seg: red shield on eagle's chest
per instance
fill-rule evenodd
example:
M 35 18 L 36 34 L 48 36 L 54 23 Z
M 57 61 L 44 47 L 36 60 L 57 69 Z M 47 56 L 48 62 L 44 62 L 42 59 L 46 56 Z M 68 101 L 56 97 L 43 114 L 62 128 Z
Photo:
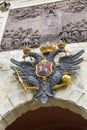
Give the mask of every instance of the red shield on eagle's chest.
M 46 77 L 50 75 L 51 75 L 52 71 L 52 63 L 46 60 L 43 60 L 37 64 L 36 67 L 36 75 L 39 77 Z

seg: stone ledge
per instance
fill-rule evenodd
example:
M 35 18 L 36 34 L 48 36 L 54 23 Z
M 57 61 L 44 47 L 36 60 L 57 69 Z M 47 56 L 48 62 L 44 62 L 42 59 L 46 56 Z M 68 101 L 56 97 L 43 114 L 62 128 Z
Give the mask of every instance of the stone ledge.
M 61 1 L 65 1 L 63 0 L 52 0 L 54 1 L 50 0 L 24 0 L 16 1 L 14 0 L 10 2 L 11 4 L 11 9 L 19 8 L 24 7 L 30 6 L 43 4 L 52 2 Z

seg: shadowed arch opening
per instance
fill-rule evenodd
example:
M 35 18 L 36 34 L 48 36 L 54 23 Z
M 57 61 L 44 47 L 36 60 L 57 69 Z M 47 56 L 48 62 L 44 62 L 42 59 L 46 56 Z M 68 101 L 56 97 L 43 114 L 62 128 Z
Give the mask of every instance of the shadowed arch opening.
M 48 107 L 44 108 L 40 108 L 36 110 L 30 111 L 28 111 L 28 112 L 24 114 L 20 117 L 14 122 L 9 126 L 5 129 L 8 130 L 17 130 L 15 129 L 20 130 L 18 129 L 23 130 L 58 130 L 56 129 L 62 130 L 66 130 L 64 129 L 71 130 L 87 130 L 87 120 L 86 120 L 83 118 L 78 114 L 74 113 L 67 109 L 63 109 L 58 107 Z

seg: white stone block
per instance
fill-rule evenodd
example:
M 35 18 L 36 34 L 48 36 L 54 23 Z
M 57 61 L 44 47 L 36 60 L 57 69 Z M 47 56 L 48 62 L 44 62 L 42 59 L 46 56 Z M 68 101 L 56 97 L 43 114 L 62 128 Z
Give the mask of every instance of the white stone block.
M 57 106 L 65 109 L 65 101 L 60 99 L 54 99 L 53 104 L 52 102 L 52 106 L 56 106 L 57 108 Z
M 9 97 L 5 97 L 1 99 L 0 100 L 0 114 L 2 117 L 7 113 L 13 109 L 13 107 L 9 99 L 7 98 Z
M 10 111 L 3 116 L 5 117 L 3 117 L 7 124 L 7 126 L 11 124 L 17 119 L 14 114 Z
M 0 130 L 5 130 L 5 129 L 0 123 Z
M 0 125 L 4 128 L 8 127 L 7 126 L 7 122 L 3 119 L 5 118 L 1 118 L 0 121 Z
M 87 110 L 87 92 L 86 94 L 84 93 L 80 99 L 77 103 L 77 104 Z
M 66 88 L 62 88 L 57 90 L 56 89 L 55 98 L 58 99 L 64 99 L 64 95 Z
M 20 105 L 26 102 L 24 95 L 24 92 L 21 87 L 20 89 L 18 88 L 19 89 L 14 88 L 17 86 L 12 86 L 14 87 L 8 94 L 8 98 L 9 96 L 10 100 L 14 107 L 18 106 L 20 103 Z
M 81 116 L 87 120 L 87 110 L 86 110 L 83 108 L 81 108 L 80 111 Z
M 77 90 L 73 90 L 70 94 L 68 100 L 75 103 L 79 100 L 83 93 L 81 91 Z
M 81 114 L 81 110 L 80 112 L 81 108 L 75 104 L 72 103 L 72 101 L 69 105 L 69 110 L 70 110 L 75 113 Z
M 25 90 L 24 95 L 26 102 L 32 101 L 33 97 L 33 92 L 31 91 L 26 91 Z
M 87 109 L 87 101 L 84 101 L 82 106 L 86 111 Z

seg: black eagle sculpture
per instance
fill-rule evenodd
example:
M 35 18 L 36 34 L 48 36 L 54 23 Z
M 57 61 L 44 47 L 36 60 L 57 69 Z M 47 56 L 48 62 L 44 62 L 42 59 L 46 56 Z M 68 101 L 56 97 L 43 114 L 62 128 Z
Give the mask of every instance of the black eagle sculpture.
M 73 75 L 75 75 L 80 67 L 78 66 L 83 60 L 84 59 L 79 57 L 84 53 L 84 50 L 79 51 L 79 52 L 73 55 L 64 56 L 59 58 L 58 63 L 58 65 L 56 64 L 54 60 L 55 56 L 62 52 L 63 51 L 62 48 L 59 48 L 54 51 L 50 52 L 47 56 L 48 57 L 44 57 L 37 53 L 33 52 L 28 52 L 26 53 L 26 57 L 32 57 L 36 60 L 32 63 L 31 61 L 24 61 L 26 60 L 19 62 L 12 58 L 11 61 L 12 63 L 16 65 L 17 66 L 11 66 L 11 70 L 12 68 L 15 72 L 15 75 L 21 84 L 24 90 L 32 90 L 34 93 L 34 100 L 38 101 L 39 99 L 41 102 L 42 103 L 47 103 L 48 99 L 49 98 L 53 99 L 54 98 L 54 94 L 55 90 L 56 90 L 61 87 L 65 87 L 69 85 L 71 85 L 70 84 L 72 80 Z

